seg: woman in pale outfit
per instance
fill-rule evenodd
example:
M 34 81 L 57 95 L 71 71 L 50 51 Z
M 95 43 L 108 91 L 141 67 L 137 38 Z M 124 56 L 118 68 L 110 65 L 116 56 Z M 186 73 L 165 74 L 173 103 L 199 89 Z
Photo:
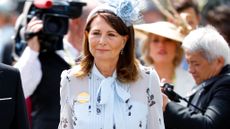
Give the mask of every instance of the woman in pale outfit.
M 104 4 L 92 10 L 92 11 L 88 17 L 85 30 L 85 41 L 83 45 L 83 54 L 82 59 L 77 66 L 69 70 L 64 71 L 62 75 L 61 88 L 61 108 L 59 129 L 143 129 L 165 129 L 164 125 L 162 109 L 162 98 L 160 90 L 160 81 L 154 69 L 142 66 L 135 58 L 134 35 L 133 23 L 137 21 L 140 17 L 138 9 L 132 6 L 134 1 L 129 1 L 127 0 L 117 4 L 115 0 L 113 3 Z
M 182 60 L 183 54 L 183 50 L 181 47 L 181 43 L 184 37 L 180 32 L 177 26 L 169 22 L 161 21 L 158 22 L 138 25 L 134 27 L 140 35 L 142 35 L 146 36 L 146 40 L 144 41 L 142 53 L 143 53 L 143 58 L 144 62 L 146 65 L 154 67 L 158 74 L 160 78 L 165 80 L 163 81 L 174 85 L 174 91 L 181 95 L 182 97 L 186 97 L 186 96 L 195 84 L 195 83 L 190 73 L 186 71 L 182 68 L 180 66 Z

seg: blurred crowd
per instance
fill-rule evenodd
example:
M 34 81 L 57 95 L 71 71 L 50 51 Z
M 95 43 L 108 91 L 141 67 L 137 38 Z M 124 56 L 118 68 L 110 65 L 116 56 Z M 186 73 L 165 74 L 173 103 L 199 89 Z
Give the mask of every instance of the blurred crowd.
M 220 33 L 224 36 L 229 43 L 229 24 L 228 26 L 230 10 L 229 9 L 229 0 L 220 0 L 222 1 L 216 0 L 211 1 L 205 0 L 172 0 L 172 3 L 179 13 L 181 13 L 181 17 L 187 20 L 193 29 L 197 27 L 195 26 L 210 24 L 216 27 Z M 1 44 L 0 48 L 1 52 L 0 58 L 1 62 L 7 64 L 12 65 L 18 57 L 14 55 L 15 51 L 18 55 L 17 51 L 18 50 L 14 50 L 15 44 L 11 44 L 16 41 L 14 41 L 15 32 L 17 28 L 16 21 L 19 16 L 22 12 L 25 1 L 11 0 L 1 0 L 0 5 L 0 33 L 5 35 L 1 39 Z M 164 15 L 154 2 L 150 0 L 144 0 L 140 6 L 141 10 L 142 10 L 144 23 L 151 23 L 159 21 L 172 20 L 168 17 Z M 141 57 L 141 44 L 135 44 L 137 45 L 136 49 L 137 57 Z M 79 50 L 81 50 L 81 45 L 78 43 L 72 43 Z M 78 42 L 75 40 L 81 40 L 81 38 L 75 37 L 75 39 L 70 39 L 74 42 Z M 73 29 L 72 27 L 68 29 Z M 90 1 L 87 2 L 90 3 Z

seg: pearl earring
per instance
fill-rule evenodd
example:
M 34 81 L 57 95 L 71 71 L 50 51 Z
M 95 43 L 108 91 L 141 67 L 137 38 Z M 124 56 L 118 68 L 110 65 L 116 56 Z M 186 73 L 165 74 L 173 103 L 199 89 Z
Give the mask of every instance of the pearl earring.
M 123 49 L 121 49 L 120 54 L 121 55 L 123 55 Z

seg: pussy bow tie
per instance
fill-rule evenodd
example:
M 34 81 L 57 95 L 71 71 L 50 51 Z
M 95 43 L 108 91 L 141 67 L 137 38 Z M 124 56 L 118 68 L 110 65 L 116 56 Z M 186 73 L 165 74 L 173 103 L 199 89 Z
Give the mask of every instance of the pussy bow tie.
M 107 129 L 113 129 L 113 126 L 116 126 L 116 128 L 123 129 L 125 129 L 125 121 L 123 115 L 123 110 L 126 105 L 126 103 L 125 103 L 130 97 L 130 93 L 119 85 L 116 80 L 114 76 L 112 77 L 108 77 L 103 79 L 100 84 L 97 94 L 97 103 L 100 105 L 104 105 L 105 109 L 105 117 L 104 128 Z

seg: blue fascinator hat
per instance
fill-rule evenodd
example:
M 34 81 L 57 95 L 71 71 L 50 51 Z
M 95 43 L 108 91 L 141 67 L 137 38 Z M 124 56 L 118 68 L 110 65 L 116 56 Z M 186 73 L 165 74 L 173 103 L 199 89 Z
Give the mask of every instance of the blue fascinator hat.
M 101 0 L 99 1 L 104 3 L 103 4 L 93 9 L 90 13 L 87 19 L 87 23 L 97 12 L 102 11 L 108 11 L 113 13 L 117 16 L 124 22 L 127 27 L 134 25 L 132 24 L 137 24 L 142 22 L 142 17 L 143 17 L 141 13 L 140 14 L 140 9 L 138 7 L 138 1 L 134 0 Z

